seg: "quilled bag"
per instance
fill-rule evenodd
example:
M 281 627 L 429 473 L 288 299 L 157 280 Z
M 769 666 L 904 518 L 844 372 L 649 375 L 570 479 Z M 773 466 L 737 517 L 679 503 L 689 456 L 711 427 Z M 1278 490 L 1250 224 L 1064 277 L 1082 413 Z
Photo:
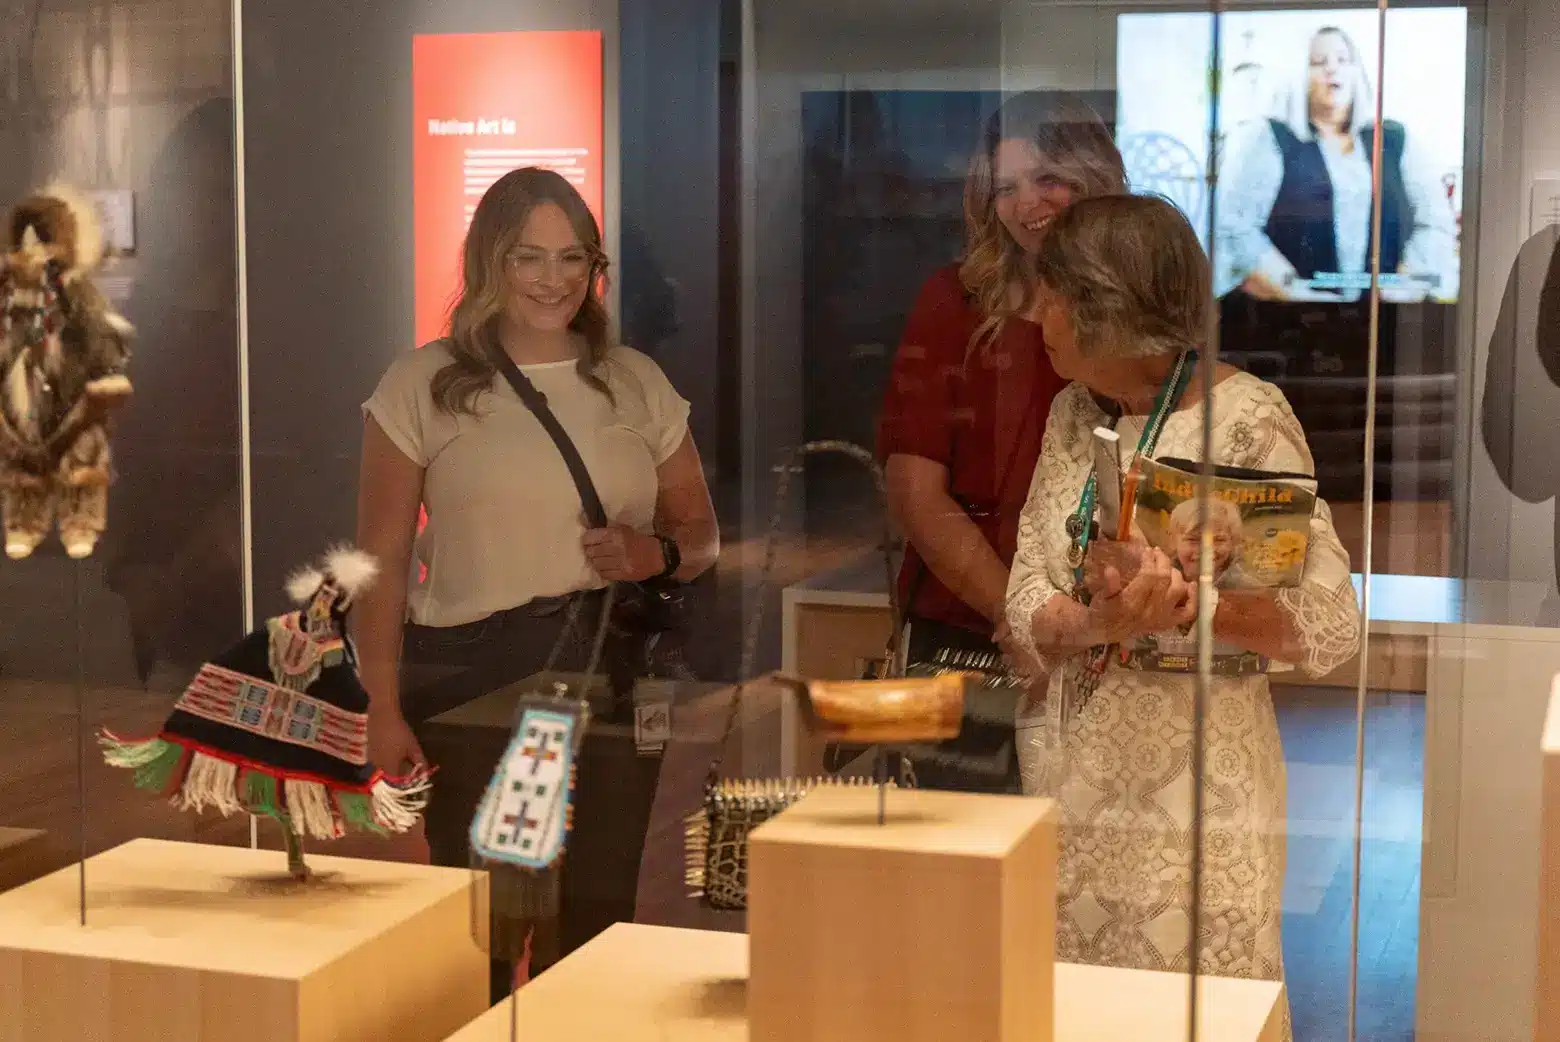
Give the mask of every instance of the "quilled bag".
M 685 843 L 687 859 L 686 880 L 690 895 L 698 897 L 710 908 L 729 911 L 746 909 L 747 891 L 747 846 L 750 833 L 819 786 L 871 785 L 872 779 L 819 777 L 784 779 L 723 779 L 710 782 L 702 810 L 688 819 Z

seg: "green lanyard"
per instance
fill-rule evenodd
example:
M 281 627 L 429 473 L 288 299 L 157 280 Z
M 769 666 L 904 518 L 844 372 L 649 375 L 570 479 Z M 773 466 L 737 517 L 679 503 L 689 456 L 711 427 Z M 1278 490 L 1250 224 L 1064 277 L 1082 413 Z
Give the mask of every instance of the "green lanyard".
M 1135 458 L 1152 455 L 1166 419 L 1184 392 L 1196 362 L 1196 350 L 1183 351 L 1157 395 L 1152 411 L 1140 437 Z M 1073 565 L 1075 580 L 1081 590 L 1083 582 L 1083 562 L 1091 536 L 1098 480 L 1097 472 L 1092 471 L 1082 490 L 1078 510 L 1067 518 L 1067 531 L 1072 540 L 1069 552 L 1069 564 Z

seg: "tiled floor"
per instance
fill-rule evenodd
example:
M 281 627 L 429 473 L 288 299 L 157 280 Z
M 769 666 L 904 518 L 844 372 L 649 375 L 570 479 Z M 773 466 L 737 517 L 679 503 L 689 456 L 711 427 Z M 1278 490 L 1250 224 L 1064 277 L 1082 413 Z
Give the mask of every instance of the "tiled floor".
M 1354 798 L 1355 710 L 1351 693 L 1291 687 L 1277 707 L 1288 767 L 1289 791 L 1288 869 L 1285 894 L 1284 949 L 1296 1042 L 1341 1042 L 1346 1039 Z M 1419 695 L 1375 696 L 1369 700 L 1366 719 L 1365 794 L 1362 854 L 1357 1038 L 1363 1042 L 1408 1042 L 1414 1038 L 1423 777 L 1424 701 Z

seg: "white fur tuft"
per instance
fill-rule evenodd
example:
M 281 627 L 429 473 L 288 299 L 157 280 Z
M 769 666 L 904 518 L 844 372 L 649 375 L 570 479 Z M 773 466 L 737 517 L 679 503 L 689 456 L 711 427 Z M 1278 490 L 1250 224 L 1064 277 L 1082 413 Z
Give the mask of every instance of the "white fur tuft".
M 378 576 L 379 566 L 374 556 L 350 546 L 343 545 L 332 548 L 325 557 L 324 568 L 337 582 L 349 596 L 355 597 L 368 588 Z
M 307 566 L 292 573 L 287 579 L 286 590 L 289 597 L 296 603 L 302 605 L 309 601 L 324 581 L 325 577 L 321 570 L 312 566 Z
M 97 208 L 91 200 L 72 186 L 57 181 L 45 188 L 42 194 L 61 201 L 71 213 L 75 224 L 76 251 L 64 276 L 66 281 L 73 281 L 95 270 L 103 262 L 105 246 Z

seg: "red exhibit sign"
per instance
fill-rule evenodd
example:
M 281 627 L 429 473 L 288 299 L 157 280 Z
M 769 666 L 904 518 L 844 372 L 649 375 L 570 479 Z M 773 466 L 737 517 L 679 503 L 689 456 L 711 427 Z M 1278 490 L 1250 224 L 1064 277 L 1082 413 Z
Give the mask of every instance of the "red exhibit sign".
M 531 165 L 556 169 L 576 186 L 599 222 L 604 218 L 603 37 L 596 31 L 527 31 L 498 33 L 417 35 L 413 43 L 415 316 L 418 345 L 441 336 L 460 285 L 460 249 L 471 215 L 484 192 L 507 171 Z

